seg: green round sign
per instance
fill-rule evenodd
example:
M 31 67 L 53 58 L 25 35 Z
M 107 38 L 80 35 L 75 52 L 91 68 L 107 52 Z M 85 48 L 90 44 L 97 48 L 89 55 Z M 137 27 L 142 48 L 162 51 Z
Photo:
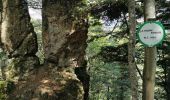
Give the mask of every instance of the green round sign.
M 162 43 L 162 42 L 165 37 L 165 30 L 163 26 L 160 22 L 146 22 L 142 24 L 139 28 L 137 32 L 137 36 L 139 40 L 142 44 L 146 46 L 151 47 L 155 46 L 161 43 Z

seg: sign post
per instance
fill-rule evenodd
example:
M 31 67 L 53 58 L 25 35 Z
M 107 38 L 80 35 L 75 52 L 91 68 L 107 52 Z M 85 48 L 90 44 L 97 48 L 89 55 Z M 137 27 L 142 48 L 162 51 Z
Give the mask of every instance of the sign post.
M 137 36 L 139 40 L 144 46 L 151 47 L 155 46 L 161 43 L 162 43 L 162 42 L 165 37 L 165 30 L 163 26 L 160 22 L 146 22 L 140 26 L 138 31 L 137 32 Z
M 143 67 L 143 97 L 142 95 L 143 100 L 153 100 L 154 98 L 154 93 L 155 79 L 156 65 L 156 61 L 157 55 L 156 46 L 162 42 L 165 37 L 165 30 L 163 26 L 160 22 L 152 21 L 146 21 L 140 26 L 138 31 L 137 32 L 137 36 L 140 42 L 146 47 L 145 50 L 144 69 Z

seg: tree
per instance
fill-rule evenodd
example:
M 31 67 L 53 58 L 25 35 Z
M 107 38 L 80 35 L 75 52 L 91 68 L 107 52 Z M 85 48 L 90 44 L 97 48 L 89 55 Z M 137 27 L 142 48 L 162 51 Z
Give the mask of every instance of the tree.
M 2 0 L 0 0 L 0 26 L 1 28 L 2 21 Z M 2 47 L 1 38 L 0 39 L 0 47 Z M 0 30 L 0 35 L 1 33 L 1 29 Z
M 129 36 L 128 51 L 128 59 L 129 67 L 128 65 L 129 69 L 130 76 L 131 88 L 132 96 L 132 100 L 138 100 L 138 88 L 137 90 L 138 86 L 137 88 L 138 83 L 137 76 L 136 68 L 135 57 L 135 52 L 136 36 L 136 20 L 135 5 L 135 0 L 128 0 L 128 4 L 129 16 Z
M 74 74 L 74 70 L 75 68 L 75 72 L 82 83 L 84 88 L 84 100 L 88 100 L 89 82 L 89 76 L 87 73 L 87 67 L 86 65 L 87 63 L 85 59 L 85 50 L 87 45 L 86 42 L 88 29 L 87 14 L 84 9 L 85 5 L 86 7 L 85 1 L 81 0 L 76 0 L 78 1 L 72 0 L 69 1 L 65 0 L 59 0 L 55 1 L 51 0 L 44 0 L 43 3 L 43 32 L 43 42 L 45 54 L 45 59 L 46 63 L 53 64 L 57 65 L 55 66 L 64 70 L 68 70 L 69 69 L 72 74 Z
M 6 52 L 9 58 L 9 63 L 7 67 L 5 68 L 6 74 L 6 79 L 9 80 L 13 80 L 17 81 L 21 79 L 24 79 L 25 75 L 29 73 L 26 72 L 29 72 L 36 67 L 39 63 L 38 57 L 36 57 L 37 47 L 37 40 L 36 35 L 34 31 L 34 29 L 31 23 L 30 22 L 30 17 L 28 11 L 27 2 L 26 2 L 22 0 L 12 0 L 14 1 L 8 0 L 2 1 L 3 5 L 3 13 L 2 11 L 3 16 L 1 34 L 1 41 L 3 44 L 4 51 Z
M 1 46 L 7 54 L 10 62 L 3 70 L 6 80 L 0 80 L 0 100 L 5 98 L 4 92 L 8 94 L 6 99 L 11 100 L 15 99 L 24 100 L 31 99 L 48 100 L 86 100 L 90 99 L 122 100 L 141 99 L 140 94 L 141 93 L 136 90 L 141 88 L 140 81 L 138 86 L 135 60 L 139 66 L 138 73 L 142 68 L 144 52 L 144 47 L 135 40 L 135 36 L 136 18 L 142 16 L 141 10 L 143 5 L 143 0 L 87 0 L 91 3 L 87 3 L 86 0 L 43 0 L 43 5 L 41 4 L 41 0 L 3 0 L 3 16 L 2 25 Z M 159 57 L 158 64 L 162 67 L 158 67 L 158 74 L 156 74 L 156 92 L 155 99 L 161 99 L 166 97 L 165 93 L 169 94 L 169 82 L 170 78 L 169 63 L 169 48 L 162 47 L 158 47 Z M 153 93 L 154 71 L 154 67 L 150 66 L 155 64 L 155 60 L 153 58 L 157 55 L 148 54 L 151 52 L 155 53 L 155 48 L 146 48 L 145 62 L 144 75 L 144 96 L 143 94 L 144 100 L 153 99 Z M 40 25 L 41 21 L 34 21 L 34 29 L 30 21 L 28 10 L 28 6 L 37 9 L 42 9 L 43 23 Z M 164 22 L 167 18 L 168 14 L 168 9 L 163 9 L 165 8 L 163 0 L 156 0 L 156 2 L 161 2 L 161 4 L 157 5 L 159 15 L 157 18 Z M 37 53 L 37 44 L 42 44 L 40 48 L 44 47 L 44 53 L 42 48 L 41 56 L 35 56 L 40 54 Z M 90 93 L 89 90 L 89 76 L 87 72 L 87 62 L 88 64 L 91 76 Z M 144 2 L 151 8 L 153 4 L 149 0 Z M 37 43 L 35 32 L 33 30 L 39 30 L 37 36 L 40 36 Z M 153 71 L 153 77 L 148 77 L 150 73 L 149 68 Z M 89 39 L 86 44 L 88 29 L 89 25 Z M 144 18 L 148 20 L 149 10 L 146 10 L 147 14 L 148 15 Z M 41 34 L 41 25 L 43 26 L 43 37 Z M 42 58 L 40 66 L 38 57 Z M 88 60 L 85 59 L 86 51 Z M 103 29 L 103 26 L 111 31 Z M 153 86 L 147 86 L 149 82 Z M 90 98 L 88 98 L 88 91 L 90 94 Z M 86 10 L 86 3 L 89 4 Z M 163 13 L 159 12 L 162 8 Z M 39 40 L 42 36 L 43 41 Z M 166 91 L 163 91 L 162 85 Z M 112 26 L 105 27 L 110 24 Z M 0 51 L 0 59 L 2 55 Z M 148 87 L 152 87 L 149 91 Z M 149 59 L 148 56 L 152 58 L 153 59 Z M 137 13 L 135 15 L 135 9 Z M 39 28 L 35 27 L 38 25 Z M 141 73 L 140 76 L 143 78 Z M 168 43 L 168 41 L 163 41 Z M 87 48 L 85 53 L 86 46 Z
M 82 0 L 73 1 L 75 0 L 68 1 L 58 0 L 57 1 L 51 0 L 44 0 L 42 12 L 43 12 L 43 41 L 45 56 L 45 64 L 40 67 L 38 59 L 35 55 L 37 51 L 37 42 L 35 32 L 33 31 L 33 27 L 30 21 L 29 13 L 28 12 L 27 1 L 19 0 L 10 1 L 10 0 L 3 1 L 3 15 L 2 32 L 1 36 L 4 47 L 4 49 L 7 53 L 9 57 L 12 61 L 9 67 L 8 66 L 6 71 L 10 73 L 5 75 L 7 80 L 13 80 L 10 84 L 10 93 L 9 91 L 7 99 L 19 99 L 23 100 L 28 99 L 53 100 L 88 100 L 88 85 L 89 77 L 86 71 L 85 49 L 87 45 L 86 43 L 88 28 L 87 15 L 81 7 L 85 7 L 85 2 Z
M 157 55 L 156 46 L 152 47 L 146 47 L 145 50 L 145 60 L 143 72 L 143 100 L 153 100 L 154 98 L 154 91 L 155 79 L 156 65 L 156 61 Z M 156 19 L 155 18 L 156 13 L 155 12 L 155 1 L 153 0 L 144 0 L 144 15 L 145 21 L 152 20 Z
M 162 44 L 163 45 L 159 47 L 158 50 L 161 50 L 163 52 L 161 56 L 163 58 L 161 59 L 160 59 L 158 63 L 163 69 L 164 76 L 162 77 L 163 79 L 162 83 L 161 84 L 161 85 L 164 89 L 166 93 L 167 100 L 170 100 L 170 68 L 169 63 L 170 59 L 169 56 L 170 56 L 169 52 L 170 48 L 169 49 L 170 42 L 169 38 L 169 34 L 167 31 L 167 36 L 165 37 L 167 37 Z M 164 26 L 165 30 L 169 30 L 170 29 L 170 25 L 169 20 L 170 20 L 169 16 L 170 14 L 170 10 L 169 5 L 170 7 L 170 1 L 166 0 L 162 1 L 160 0 L 158 1 L 157 2 L 157 13 L 160 13 L 157 15 L 157 19 L 162 22 L 162 23 Z M 162 63 L 159 63 L 160 62 Z

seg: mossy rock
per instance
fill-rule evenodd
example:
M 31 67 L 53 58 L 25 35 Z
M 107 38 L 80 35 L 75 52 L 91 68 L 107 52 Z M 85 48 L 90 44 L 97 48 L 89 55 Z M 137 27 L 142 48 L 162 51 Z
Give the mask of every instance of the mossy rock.
M 83 86 L 81 82 L 79 81 L 74 73 L 68 72 L 64 70 L 59 70 L 56 68 L 49 68 L 45 66 L 46 67 L 42 66 L 44 67 L 40 68 L 36 74 L 30 76 L 30 77 L 31 78 L 26 81 L 19 81 L 16 85 L 16 89 L 10 94 L 8 96 L 7 100 L 83 100 L 84 91 L 83 90 Z
M 22 57 L 9 59 L 9 64 L 4 68 L 7 81 L 8 80 L 18 81 L 18 80 L 26 78 L 28 75 L 29 77 L 30 72 L 35 70 L 39 65 L 40 64 L 39 61 L 38 57 L 34 56 L 36 57 Z

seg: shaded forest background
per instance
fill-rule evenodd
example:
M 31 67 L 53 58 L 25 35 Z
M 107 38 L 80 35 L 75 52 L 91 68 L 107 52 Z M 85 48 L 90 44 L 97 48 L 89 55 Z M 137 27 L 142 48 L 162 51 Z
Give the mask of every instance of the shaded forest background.
M 89 98 L 84 100 L 131 100 L 132 93 L 131 90 L 131 83 L 129 75 L 130 71 L 128 67 L 128 56 L 129 30 L 130 27 L 129 22 L 128 1 L 126 0 L 82 0 L 83 4 L 74 13 L 78 14 L 82 13 L 86 13 L 85 16 L 88 22 L 88 40 L 83 40 L 82 37 L 78 37 L 79 41 L 86 41 L 87 45 L 85 58 L 87 61 L 87 65 L 86 70 L 90 76 L 89 93 Z M 170 1 L 162 0 L 156 0 L 156 20 L 160 21 L 164 26 L 166 30 L 166 38 L 163 43 L 157 46 L 157 52 L 158 54 L 157 59 L 156 76 L 155 83 L 156 81 L 155 92 L 155 100 L 170 100 L 170 38 L 169 34 L 170 24 Z M 136 69 L 134 69 L 137 74 L 137 86 L 138 98 L 135 100 L 142 100 L 142 86 L 144 59 L 144 45 L 140 44 L 138 39 L 136 39 L 135 50 L 135 59 Z M 8 80 L 5 82 L 4 77 L 3 68 L 9 64 L 8 59 L 8 54 L 2 49 L 0 53 L 1 68 L 0 97 L 5 100 L 8 94 L 13 87 L 14 83 Z M 36 54 L 38 57 L 40 62 L 40 66 L 44 66 L 46 64 L 46 60 L 45 53 L 43 48 L 42 21 L 43 19 L 33 19 L 32 17 L 31 22 L 34 27 L 37 37 L 38 47 L 38 51 Z M 136 31 L 140 26 L 144 21 L 144 0 L 135 0 L 136 18 Z M 28 4 L 29 8 L 37 9 L 42 10 L 42 0 L 28 0 Z M 83 72 L 80 71 L 80 75 L 81 74 L 85 73 Z M 46 72 L 46 70 L 41 72 Z M 69 100 L 68 98 L 64 100 Z

